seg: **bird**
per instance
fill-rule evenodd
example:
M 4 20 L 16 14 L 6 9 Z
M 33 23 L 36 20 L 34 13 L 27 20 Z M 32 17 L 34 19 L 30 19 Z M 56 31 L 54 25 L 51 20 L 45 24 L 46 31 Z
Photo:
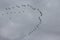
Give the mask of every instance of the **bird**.
M 42 12 L 38 9 L 37 9 L 39 12 L 42 17 Z
M 16 5 L 17 8 L 20 8 L 20 6 Z

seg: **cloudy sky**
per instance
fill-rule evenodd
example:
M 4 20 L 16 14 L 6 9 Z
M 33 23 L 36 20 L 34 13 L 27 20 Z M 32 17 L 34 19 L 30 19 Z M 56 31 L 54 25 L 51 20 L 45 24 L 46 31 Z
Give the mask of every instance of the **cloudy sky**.
M 59 12 L 60 8 L 60 0 L 0 0 L 0 40 L 60 40 L 60 17 L 59 19 L 60 15 L 60 10 Z M 43 16 L 41 16 L 41 20 L 39 21 L 42 21 L 40 25 L 39 24 L 39 29 L 38 29 L 32 33 L 30 34 L 32 35 L 28 35 L 28 33 L 32 31 L 33 28 L 34 30 L 34 26 L 36 26 L 39 22 L 38 18 L 40 15 L 37 9 L 39 8 L 40 10 L 43 14 Z M 36 10 L 33 10 L 33 8 L 36 8 Z M 26 7 L 27 4 L 31 4 L 27 6 Z M 24 6 L 21 6 L 22 5 Z

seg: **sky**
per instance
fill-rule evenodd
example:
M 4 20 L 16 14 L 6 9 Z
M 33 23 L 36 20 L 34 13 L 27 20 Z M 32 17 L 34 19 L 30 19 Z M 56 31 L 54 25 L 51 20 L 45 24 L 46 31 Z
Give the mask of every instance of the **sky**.
M 59 2 L 60 2 L 59 0 L 0 0 L 0 40 L 60 40 L 60 17 L 59 19 L 60 15 L 60 11 L 58 10 L 60 10 L 60 6 Z M 40 25 L 39 24 L 39 28 L 35 31 L 32 30 L 36 28 L 34 27 L 41 21 L 42 21 Z M 42 16 L 40 16 L 42 15 L 38 13 L 41 11 L 42 13 L 43 13 Z M 41 19 L 40 21 L 38 18 L 39 16 Z M 32 8 L 37 8 L 35 10 Z M 27 35 L 30 33 L 32 35 Z M 39 12 L 38 8 L 39 9 L 41 10 Z M 27 6 L 25 5 L 30 4 Z

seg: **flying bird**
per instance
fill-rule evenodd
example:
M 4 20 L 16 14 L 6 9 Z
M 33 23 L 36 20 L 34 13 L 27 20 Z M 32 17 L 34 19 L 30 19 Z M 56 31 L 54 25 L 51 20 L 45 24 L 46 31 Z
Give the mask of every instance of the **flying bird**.
M 42 15 L 43 13 L 38 9 L 37 9 L 39 12 L 42 17 Z

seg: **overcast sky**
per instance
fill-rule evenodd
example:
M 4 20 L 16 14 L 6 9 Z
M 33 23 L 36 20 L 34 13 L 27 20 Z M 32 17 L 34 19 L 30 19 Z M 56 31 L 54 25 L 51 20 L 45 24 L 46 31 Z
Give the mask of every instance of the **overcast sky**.
M 59 5 L 60 1 L 60 0 L 0 0 L 0 10 L 3 10 L 1 11 L 0 12 L 0 33 L 1 37 L 0 35 L 0 40 L 60 40 L 60 17 L 59 19 L 60 15 L 60 10 L 59 12 L 60 8 L 60 3 Z M 20 18 L 19 14 L 14 15 L 16 14 L 14 14 L 10 15 L 9 13 L 9 16 L 4 13 L 7 13 L 16 12 L 17 14 L 18 11 L 22 11 L 23 9 L 23 7 L 21 7 L 21 9 L 16 8 L 11 10 L 10 12 L 9 10 L 7 11 L 4 9 L 10 7 L 15 7 L 16 5 L 15 6 L 16 2 L 18 5 L 27 4 L 29 4 L 36 8 L 38 8 L 42 11 L 43 15 L 42 17 L 41 15 L 42 22 L 40 26 L 39 30 L 37 30 L 34 32 L 29 36 L 27 36 L 25 34 L 29 34 L 27 33 L 33 30 L 31 29 L 35 28 L 32 26 L 36 26 L 34 25 L 38 24 L 39 20 L 36 18 L 40 15 L 36 13 L 38 13 L 38 11 L 31 11 L 33 10 L 28 7 L 24 9 L 25 13 L 24 11 L 25 14 L 23 15 L 22 13 Z M 12 20 L 7 19 L 9 18 L 12 17 Z M 23 36 L 25 35 L 26 37 L 26 39 L 22 39 L 25 38 Z M 1 17 L 1 12 L 2 14 L 3 15 L 4 14 L 4 16 L 2 16 Z M 34 13 L 36 14 L 33 14 Z M 33 18 L 35 19 L 32 19 Z M 10 39 L 7 39 L 8 38 Z M 14 39 L 15 38 L 17 39 Z

